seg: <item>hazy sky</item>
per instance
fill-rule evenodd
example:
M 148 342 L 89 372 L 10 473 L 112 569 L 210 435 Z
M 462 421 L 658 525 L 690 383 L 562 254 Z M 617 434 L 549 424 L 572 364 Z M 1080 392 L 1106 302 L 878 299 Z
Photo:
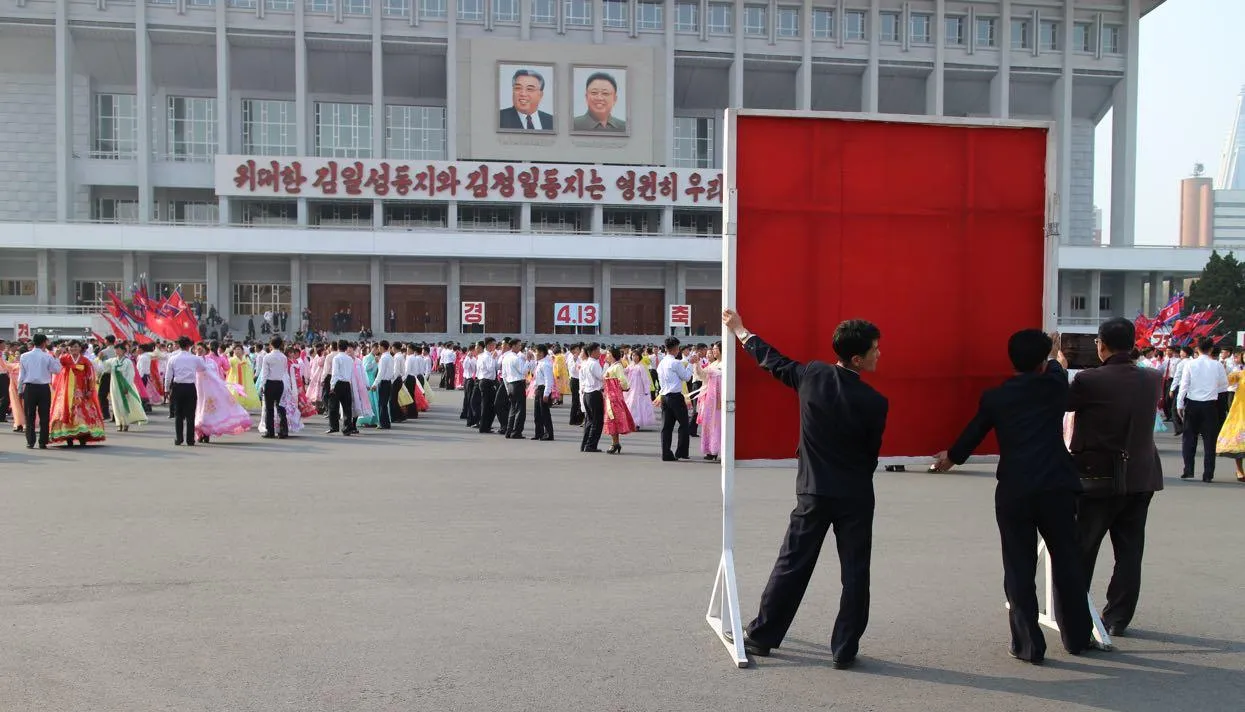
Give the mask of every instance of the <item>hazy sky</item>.
M 1168 0 L 1141 20 L 1137 185 L 1136 240 L 1138 244 L 1177 244 L 1179 229 L 1179 180 L 1192 174 L 1194 163 L 1204 163 L 1207 175 L 1216 178 L 1238 95 L 1245 80 L 1245 0 Z M 1110 227 L 1111 113 L 1098 126 L 1095 154 L 1095 202 L 1104 212 L 1104 239 Z

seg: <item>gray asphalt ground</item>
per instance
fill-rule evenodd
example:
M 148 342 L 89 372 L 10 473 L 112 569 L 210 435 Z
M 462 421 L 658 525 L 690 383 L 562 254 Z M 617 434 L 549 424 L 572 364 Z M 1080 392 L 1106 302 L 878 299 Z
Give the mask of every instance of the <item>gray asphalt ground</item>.
M 622 456 L 580 454 L 565 409 L 555 410 L 558 443 L 508 441 L 467 431 L 442 396 L 430 417 L 352 439 L 324 436 L 320 417 L 298 439 L 268 442 L 255 433 L 192 449 L 175 447 L 162 411 L 146 431 L 114 435 L 101 447 L 27 451 L 19 435 L 0 434 L 0 710 L 75 712 L 174 710 L 434 711 L 941 710 L 1239 710 L 1245 707 L 1245 573 L 1241 553 L 1245 492 L 1223 460 L 1218 483 L 1179 482 L 1174 437 L 1160 434 L 1169 485 L 1152 506 L 1143 597 L 1131 637 L 1118 640 L 1118 652 L 1068 657 L 1050 632 L 1048 664 L 1039 668 L 1008 659 L 1000 557 L 988 466 L 948 475 L 878 473 L 871 621 L 856 670 L 834 671 L 826 647 L 839 596 L 837 560 L 829 545 L 785 646 L 750 669 L 737 670 L 704 621 L 720 543 L 718 468 L 705 462 L 659 463 L 655 431 L 629 436 Z M 793 504 L 793 471 L 741 470 L 739 479 L 737 563 L 745 621 L 752 616 Z M 1102 598 L 1108 566 L 1105 555 L 1094 591 Z

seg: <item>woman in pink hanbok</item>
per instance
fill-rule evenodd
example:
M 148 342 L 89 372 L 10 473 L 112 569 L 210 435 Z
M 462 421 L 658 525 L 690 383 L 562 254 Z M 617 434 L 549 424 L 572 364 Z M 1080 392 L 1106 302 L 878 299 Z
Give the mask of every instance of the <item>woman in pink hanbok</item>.
M 297 392 L 297 403 L 301 418 L 308 418 L 317 414 L 317 409 L 308 397 L 307 386 L 307 381 L 304 376 L 307 368 L 307 362 L 301 358 L 301 351 L 296 347 L 291 347 L 287 353 L 289 359 L 291 376 L 291 382 L 295 384 Z
M 252 426 L 251 416 L 238 402 L 235 395 L 241 386 L 227 384 L 220 374 L 219 368 L 209 368 L 196 374 L 197 402 L 195 416 L 195 433 L 199 443 L 209 443 L 212 436 L 237 435 L 247 432 Z M 209 366 L 216 365 L 216 359 L 209 355 L 201 344 L 195 352 L 206 360 Z
M 637 429 L 655 425 L 657 421 L 651 395 L 650 380 L 648 370 L 642 362 L 643 355 L 639 349 L 633 349 L 630 355 L 631 364 L 625 372 L 631 386 L 630 390 L 624 392 L 624 398 Z
M 348 351 L 354 360 L 354 366 L 352 384 L 352 401 L 355 419 L 376 415 L 376 411 L 372 408 L 368 392 L 368 382 L 365 377 L 361 358 L 355 353 L 353 348 Z
M 454 385 L 455 389 L 464 389 L 463 369 L 464 355 L 461 349 L 455 348 L 455 355 L 454 372 L 455 370 Z
M 308 374 L 309 378 L 307 393 L 308 399 L 314 404 L 321 401 L 323 395 L 321 392 L 322 382 L 324 375 L 323 369 L 325 361 L 325 357 L 322 345 L 315 346 L 315 355 L 312 357 Z
M 612 445 L 607 451 L 608 454 L 618 454 L 622 452 L 620 436 L 635 432 L 636 427 L 624 397 L 625 392 L 629 391 L 631 386 L 626 374 L 621 352 L 617 347 L 610 347 L 606 353 L 606 360 L 609 365 L 603 374 L 604 414 L 603 432 L 611 437 Z
M 700 426 L 700 447 L 705 460 L 713 460 L 719 458 L 721 447 L 721 350 L 720 343 L 716 343 L 709 349 L 709 365 L 702 367 L 698 364 L 694 371 L 697 378 L 702 384 L 701 391 L 697 398 L 697 421 Z

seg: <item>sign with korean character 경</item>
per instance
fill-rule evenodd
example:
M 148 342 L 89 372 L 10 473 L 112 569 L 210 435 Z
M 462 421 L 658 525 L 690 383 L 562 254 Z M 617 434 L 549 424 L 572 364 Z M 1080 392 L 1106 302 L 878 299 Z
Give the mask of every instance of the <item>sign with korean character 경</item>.
M 594 327 L 599 326 L 600 321 L 599 304 L 593 303 L 554 303 L 554 326 L 573 326 Z
M 481 301 L 462 301 L 461 322 L 462 326 L 482 326 L 485 322 L 485 302 Z
M 670 304 L 668 311 L 668 327 L 686 327 L 690 328 L 691 318 L 691 305 L 685 304 Z

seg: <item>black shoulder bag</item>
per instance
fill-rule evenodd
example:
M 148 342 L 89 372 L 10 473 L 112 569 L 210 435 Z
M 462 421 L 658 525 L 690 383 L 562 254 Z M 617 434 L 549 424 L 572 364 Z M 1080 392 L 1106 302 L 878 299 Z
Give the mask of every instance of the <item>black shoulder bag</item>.
M 1127 448 L 1132 438 L 1135 419 L 1131 409 L 1125 439 L 1122 448 L 1117 450 L 1105 449 L 1081 450 L 1071 453 L 1081 481 L 1084 496 L 1092 498 L 1104 498 L 1123 495 L 1127 493 L 1126 479 L 1129 457 Z

